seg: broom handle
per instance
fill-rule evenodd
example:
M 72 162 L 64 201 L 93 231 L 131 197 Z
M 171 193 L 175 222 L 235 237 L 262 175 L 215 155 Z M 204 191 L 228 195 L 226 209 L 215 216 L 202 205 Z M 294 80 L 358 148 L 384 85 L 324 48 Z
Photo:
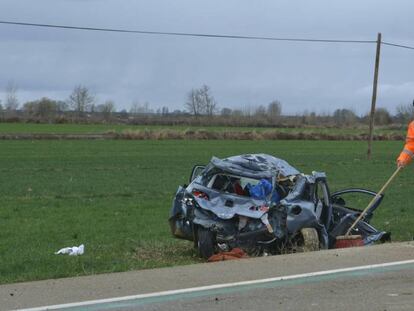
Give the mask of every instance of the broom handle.
M 348 230 L 345 235 L 346 236 L 348 236 L 352 230 L 360 220 L 364 217 L 366 213 L 372 206 L 376 201 L 382 194 L 389 185 L 397 175 L 400 171 L 403 168 L 399 166 L 397 169 L 385 184 L 382 188 L 375 196 L 368 205 L 362 212 L 352 225 Z

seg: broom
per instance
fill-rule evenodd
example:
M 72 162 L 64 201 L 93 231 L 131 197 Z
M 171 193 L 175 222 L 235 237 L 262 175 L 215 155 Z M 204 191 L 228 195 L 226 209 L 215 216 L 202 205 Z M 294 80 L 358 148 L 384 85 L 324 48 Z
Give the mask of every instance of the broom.
M 388 180 L 379 192 L 375 196 L 368 205 L 362 212 L 347 231 L 345 235 L 337 236 L 336 239 L 335 248 L 344 248 L 356 246 L 364 246 L 363 240 L 361 235 L 350 235 L 351 232 L 360 220 L 364 217 L 367 212 L 373 205 L 376 201 L 383 193 L 385 190 L 397 175 L 403 167 L 398 167 L 397 169 Z

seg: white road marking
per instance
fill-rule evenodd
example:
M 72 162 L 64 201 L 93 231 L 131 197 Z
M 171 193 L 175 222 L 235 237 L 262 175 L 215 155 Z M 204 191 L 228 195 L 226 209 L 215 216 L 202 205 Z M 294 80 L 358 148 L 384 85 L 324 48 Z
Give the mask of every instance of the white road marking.
M 119 297 L 78 302 L 62 304 L 15 310 L 16 311 L 38 311 L 62 309 L 66 308 L 81 307 L 93 305 L 118 302 L 148 298 L 154 297 L 158 297 L 181 294 L 233 287 L 260 284 L 278 281 L 290 280 L 304 278 L 309 278 L 313 277 L 339 273 L 388 267 L 407 264 L 414 264 L 414 258 L 413 260 L 409 260 L 369 265 L 337 269 L 313 272 L 308 273 L 284 276 L 262 279 L 229 283 L 219 284 L 189 288 L 141 294 Z

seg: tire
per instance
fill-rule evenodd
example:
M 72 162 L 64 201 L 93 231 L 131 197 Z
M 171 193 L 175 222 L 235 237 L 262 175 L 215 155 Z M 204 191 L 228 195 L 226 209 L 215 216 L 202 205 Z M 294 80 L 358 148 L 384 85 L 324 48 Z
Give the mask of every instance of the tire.
M 318 233 L 316 229 L 314 228 L 302 228 L 295 239 L 295 241 L 292 246 L 292 252 L 294 253 L 307 252 L 316 251 L 320 250 L 320 245 Z
M 303 238 L 303 252 L 317 251 L 321 248 L 320 247 L 319 239 L 317 230 L 314 228 L 302 228 L 300 232 Z
M 198 241 L 197 243 L 198 253 L 201 258 L 207 259 L 211 257 L 214 253 L 214 237 L 213 233 L 209 230 L 200 226 L 197 231 L 198 235 Z

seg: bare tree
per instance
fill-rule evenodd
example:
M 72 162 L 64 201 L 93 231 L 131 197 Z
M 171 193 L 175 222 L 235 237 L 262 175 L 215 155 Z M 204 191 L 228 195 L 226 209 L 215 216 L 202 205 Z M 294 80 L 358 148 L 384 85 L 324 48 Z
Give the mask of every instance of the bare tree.
M 115 104 L 112 100 L 108 100 L 103 103 L 105 104 L 101 104 L 96 107 L 97 112 L 101 113 L 105 120 L 109 120 L 114 112 L 115 112 Z
M 211 94 L 211 90 L 207 85 L 203 85 L 200 89 L 193 89 L 189 92 L 187 96 L 187 100 L 185 104 L 185 108 L 192 114 L 196 117 L 200 115 L 207 115 L 211 116 L 216 112 L 217 108 L 217 103 L 214 98 Z
M 247 104 L 243 106 L 241 110 L 242 110 L 242 115 L 246 117 L 251 117 L 254 113 L 254 109 L 255 111 L 254 107 L 250 104 Z
M 282 110 L 282 104 L 277 100 L 275 100 L 268 104 L 267 111 L 268 116 L 272 118 L 281 116 Z
M 349 109 L 336 109 L 333 114 L 333 118 L 336 123 L 339 124 L 344 125 L 342 124 L 349 125 L 355 124 L 358 119 L 358 118 L 355 113 L 355 112 Z
M 94 101 L 93 103 L 92 103 L 86 107 L 85 111 L 89 112 L 93 115 L 97 110 L 97 107 Z
M 202 102 L 202 105 L 204 113 L 210 116 L 212 116 L 216 111 L 217 107 L 217 103 L 213 96 L 211 94 L 210 87 L 206 85 L 203 85 L 199 90 L 199 95 Z
M 169 113 L 169 108 L 165 106 L 164 105 L 161 109 L 161 113 L 163 116 L 167 116 Z
M 413 119 L 414 115 L 414 106 L 409 104 L 400 104 L 402 105 L 398 105 L 396 109 L 397 112 L 396 117 L 401 121 L 405 123 L 408 122 Z
M 67 102 L 60 100 L 58 101 L 57 102 L 57 111 L 60 113 L 62 113 L 69 110 L 69 106 Z
M 232 116 L 240 118 L 240 117 L 244 116 L 244 111 L 243 111 L 240 109 L 233 109 L 231 113 Z
M 133 101 L 133 102 L 130 109 L 130 114 L 135 116 L 136 115 L 139 113 L 140 105 L 141 104 L 137 101 Z
M 232 113 L 232 109 L 228 108 L 224 107 L 226 108 L 223 108 L 221 109 L 221 113 L 219 113 L 223 116 L 226 116 L 227 117 L 231 115 Z
M 150 107 L 150 103 L 146 102 L 142 104 L 139 101 L 135 100 L 132 104 L 130 110 L 130 114 L 134 115 L 145 114 L 153 113 L 153 111 Z
M 94 101 L 94 96 L 90 94 L 89 90 L 85 86 L 79 85 L 74 88 L 74 89 L 69 98 L 69 104 L 73 110 L 77 113 L 79 117 L 83 116 L 84 112 L 88 110 L 91 105 Z
M 391 115 L 390 115 L 389 111 L 385 108 L 377 108 L 375 114 L 374 118 L 375 120 L 375 124 L 380 125 L 387 125 L 391 123 L 392 121 Z
M 193 89 L 188 93 L 187 98 L 187 100 L 185 104 L 185 107 L 190 113 L 196 117 L 197 117 L 202 114 L 202 105 L 201 100 L 199 97 L 199 93 L 197 89 Z
M 17 90 L 18 90 L 17 86 L 14 82 L 10 81 L 9 81 L 5 89 L 6 93 L 5 108 L 7 112 L 14 112 L 18 109 L 19 103 L 19 102 L 17 98 Z
M 266 108 L 262 105 L 258 105 L 260 106 L 256 107 L 254 114 L 257 117 L 262 117 L 266 116 Z

